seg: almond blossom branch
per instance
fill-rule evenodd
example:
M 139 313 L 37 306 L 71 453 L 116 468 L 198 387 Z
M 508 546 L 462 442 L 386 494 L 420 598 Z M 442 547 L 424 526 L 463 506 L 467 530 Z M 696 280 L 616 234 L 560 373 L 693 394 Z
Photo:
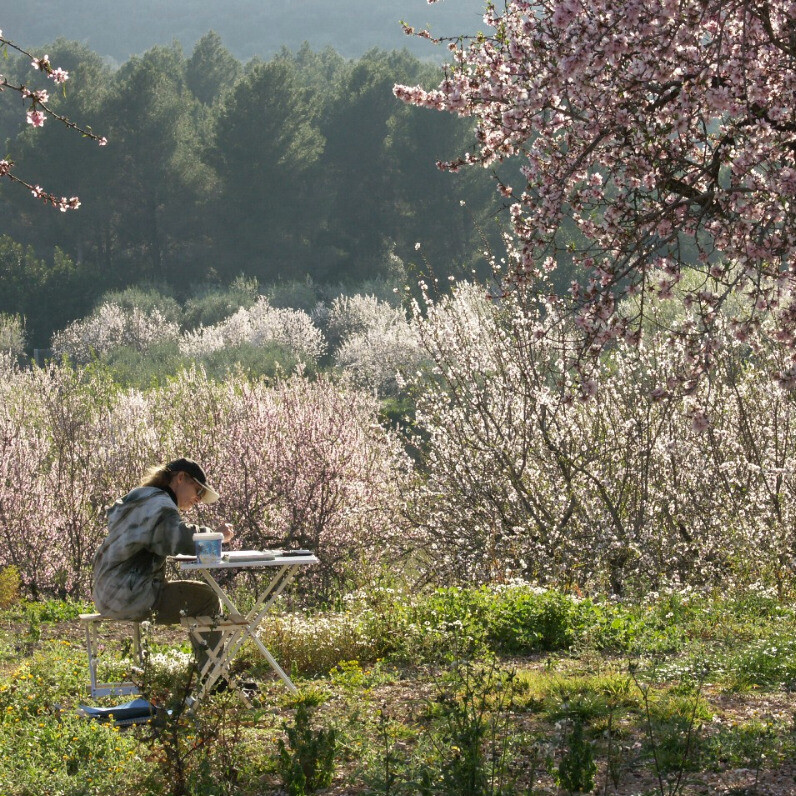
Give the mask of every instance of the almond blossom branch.
M 96 134 L 88 127 L 82 127 L 65 116 L 53 110 L 49 105 L 49 92 L 43 89 L 32 90 L 23 84 L 17 85 L 9 82 L 5 76 L 0 74 L 0 93 L 7 88 L 18 92 L 24 100 L 29 100 L 30 104 L 26 114 L 27 122 L 35 128 L 41 128 L 48 116 L 63 124 L 66 128 L 78 132 L 84 137 L 94 140 L 100 146 L 107 145 L 107 138 Z M 34 197 L 64 212 L 69 209 L 76 209 L 81 205 L 78 197 L 59 197 L 46 191 L 39 186 L 30 184 L 11 173 L 13 162 L 7 159 L 0 161 L 0 177 L 4 177 L 29 189 Z M 53 67 L 47 54 L 39 58 L 3 36 L 0 29 L 0 46 L 9 47 L 31 59 L 31 64 L 33 68 L 44 73 L 57 84 L 63 86 L 69 77 L 68 71 Z

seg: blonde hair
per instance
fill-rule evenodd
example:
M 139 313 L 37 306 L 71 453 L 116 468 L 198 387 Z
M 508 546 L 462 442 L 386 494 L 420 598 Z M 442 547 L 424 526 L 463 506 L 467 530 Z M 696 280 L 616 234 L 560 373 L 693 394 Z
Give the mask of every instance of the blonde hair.
M 139 486 L 144 487 L 154 487 L 163 488 L 169 486 L 174 473 L 167 469 L 166 465 L 157 465 L 149 468 L 145 473 Z

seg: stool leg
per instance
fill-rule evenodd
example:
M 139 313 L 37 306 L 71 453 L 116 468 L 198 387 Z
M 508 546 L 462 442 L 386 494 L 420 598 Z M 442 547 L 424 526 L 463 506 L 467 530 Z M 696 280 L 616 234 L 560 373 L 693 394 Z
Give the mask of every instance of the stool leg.
M 139 664 L 143 666 L 143 653 L 141 639 L 140 623 L 136 622 L 133 627 L 133 647 L 134 653 L 138 660 Z
M 86 642 L 89 667 L 90 691 L 92 698 L 95 696 L 97 687 L 97 634 L 95 622 L 90 622 L 86 624 Z

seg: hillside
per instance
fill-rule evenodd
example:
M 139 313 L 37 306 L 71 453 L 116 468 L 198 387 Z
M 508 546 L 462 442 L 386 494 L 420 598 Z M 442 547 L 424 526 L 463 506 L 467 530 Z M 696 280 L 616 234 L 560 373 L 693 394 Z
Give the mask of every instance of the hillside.
M 484 0 L 446 0 L 430 5 L 424 0 L 264 0 L 227 0 L 224 4 L 203 0 L 140 0 L 134 3 L 109 3 L 105 0 L 79 0 L 66 4 L 33 0 L 23 3 L 0 0 L 0 27 L 10 39 L 31 46 L 43 45 L 61 36 L 84 43 L 96 52 L 114 61 L 122 62 L 156 44 L 167 44 L 177 39 L 188 53 L 200 37 L 211 29 L 217 31 L 232 53 L 242 61 L 257 56 L 268 58 L 283 46 L 294 50 L 307 40 L 316 51 L 330 45 L 346 57 L 357 57 L 371 48 L 396 49 L 406 47 L 420 58 L 442 58 L 444 51 L 404 34 L 399 23 L 402 19 L 416 27 L 430 26 L 435 35 L 455 35 L 480 29 Z

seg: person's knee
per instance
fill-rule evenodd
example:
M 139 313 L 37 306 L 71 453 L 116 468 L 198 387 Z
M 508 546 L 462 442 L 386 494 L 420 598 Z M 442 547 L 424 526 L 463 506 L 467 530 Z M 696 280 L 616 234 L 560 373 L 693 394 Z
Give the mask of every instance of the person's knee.
M 212 590 L 208 588 L 208 593 L 204 604 L 201 613 L 208 616 L 218 616 L 222 611 L 221 601 L 218 597 Z

